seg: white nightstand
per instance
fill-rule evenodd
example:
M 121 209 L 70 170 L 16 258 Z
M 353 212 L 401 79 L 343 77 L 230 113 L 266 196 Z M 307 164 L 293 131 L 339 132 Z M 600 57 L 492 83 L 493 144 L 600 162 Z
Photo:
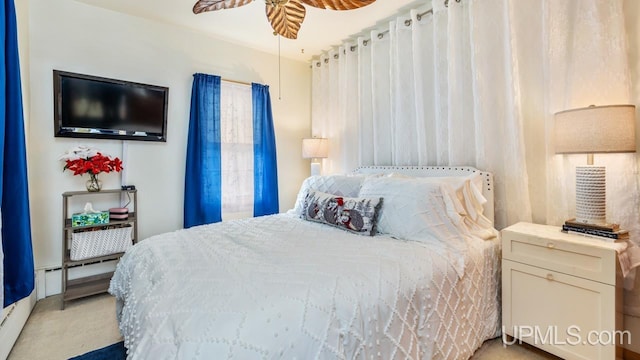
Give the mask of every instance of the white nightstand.
M 559 227 L 526 223 L 519 223 L 502 230 L 502 318 L 505 334 L 566 359 L 622 359 L 622 350 L 619 339 L 614 339 L 609 345 L 600 345 L 601 342 L 611 342 L 606 336 L 623 330 L 623 301 L 622 278 L 615 248 L 616 244 L 583 236 L 562 233 Z

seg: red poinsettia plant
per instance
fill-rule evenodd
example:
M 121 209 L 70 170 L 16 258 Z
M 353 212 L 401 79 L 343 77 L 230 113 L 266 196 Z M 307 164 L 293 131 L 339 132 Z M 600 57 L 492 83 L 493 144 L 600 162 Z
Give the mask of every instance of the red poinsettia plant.
M 65 161 L 65 165 L 63 171 L 68 169 L 74 173 L 73 175 L 82 175 L 87 173 L 93 177 L 98 174 L 103 172 L 108 173 L 114 171 L 119 173 L 122 169 L 122 161 L 118 158 L 112 158 L 109 156 L 102 154 L 100 151 L 84 145 L 83 145 L 67 150 L 63 155 L 59 157 L 59 160 Z
M 117 157 L 113 158 L 103 154 L 99 151 L 86 146 L 80 146 L 69 150 L 58 159 L 65 162 L 63 170 L 69 170 L 73 172 L 73 175 L 78 175 L 89 174 L 90 178 L 87 184 L 88 191 L 99 191 L 101 187 L 101 182 L 97 179 L 97 175 L 101 173 L 120 172 L 123 168 L 121 160 Z
M 102 172 L 108 173 L 114 171 L 119 173 L 122 169 L 122 163 L 120 159 L 116 157 L 112 159 L 111 157 L 103 155 L 102 153 L 98 152 L 97 154 L 89 158 L 80 158 L 72 160 L 67 159 L 63 170 L 67 170 L 73 171 L 74 175 L 81 175 L 88 173 L 91 175 L 96 175 Z

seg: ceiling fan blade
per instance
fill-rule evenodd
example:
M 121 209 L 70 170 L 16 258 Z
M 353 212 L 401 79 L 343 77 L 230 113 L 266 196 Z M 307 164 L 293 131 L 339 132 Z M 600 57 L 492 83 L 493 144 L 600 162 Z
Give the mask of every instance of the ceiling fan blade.
M 219 10 L 223 9 L 234 8 L 249 4 L 254 0 L 200 0 L 195 3 L 193 9 L 193 13 L 198 14 L 204 12 Z
M 274 31 L 285 38 L 296 39 L 299 30 L 306 14 L 306 10 L 299 0 L 290 0 L 285 4 L 271 5 L 268 1 L 266 7 L 266 13 L 269 20 Z
M 318 8 L 332 10 L 350 10 L 355 9 L 369 5 L 377 0 L 300 0 L 305 4 Z

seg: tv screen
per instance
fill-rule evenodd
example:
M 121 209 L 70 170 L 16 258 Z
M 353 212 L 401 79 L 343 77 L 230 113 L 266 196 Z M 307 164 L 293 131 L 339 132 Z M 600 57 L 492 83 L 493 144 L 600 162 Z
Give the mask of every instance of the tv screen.
M 72 137 L 156 141 L 166 142 L 166 124 L 168 97 L 168 87 L 150 85 L 54 70 L 54 129 L 56 137 Z

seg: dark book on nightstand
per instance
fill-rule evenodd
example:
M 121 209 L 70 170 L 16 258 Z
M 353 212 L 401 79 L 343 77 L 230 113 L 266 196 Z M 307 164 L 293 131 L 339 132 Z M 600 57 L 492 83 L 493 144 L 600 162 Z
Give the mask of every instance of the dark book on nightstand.
M 579 222 L 574 218 L 565 221 L 565 225 L 570 226 L 598 230 L 611 232 L 620 231 L 619 224 L 612 223 L 596 224 L 591 224 Z
M 625 230 L 610 231 L 584 227 L 568 225 L 565 223 L 562 227 L 562 231 L 567 233 L 571 233 L 598 238 L 605 241 L 623 241 L 629 239 L 629 232 Z

